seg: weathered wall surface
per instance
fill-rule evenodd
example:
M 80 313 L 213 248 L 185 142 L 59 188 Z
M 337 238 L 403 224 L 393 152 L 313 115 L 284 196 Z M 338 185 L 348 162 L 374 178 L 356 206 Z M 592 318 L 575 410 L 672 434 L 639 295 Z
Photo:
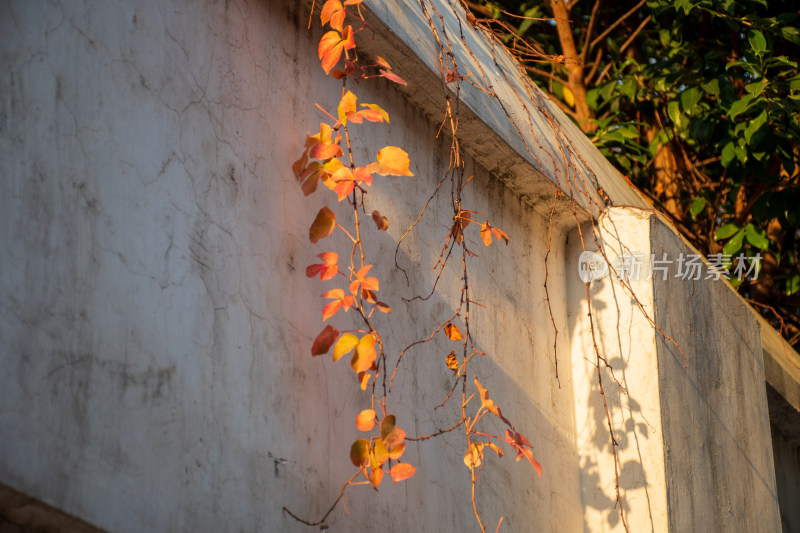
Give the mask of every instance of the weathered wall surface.
M 654 275 L 655 321 L 683 350 L 689 362 L 684 372 L 684 358 L 673 343 L 662 336 L 657 336 L 661 406 L 667 479 L 670 531 L 780 531 L 780 523 L 764 379 L 764 367 L 759 326 L 747 305 L 722 282 L 683 280 L 675 276 L 677 267 L 673 263 L 665 280 L 661 275 Z M 675 261 L 683 254 L 693 253 L 662 220 L 652 217 L 652 250 L 656 258 L 667 257 Z
M 311 519 L 323 514 L 352 470 L 348 457 L 355 415 L 367 405 L 345 363 L 309 357 L 310 342 L 320 329 L 320 283 L 306 280 L 303 268 L 332 243 L 308 244 L 307 228 L 323 201 L 320 193 L 305 200 L 289 170 L 306 134 L 325 118 L 312 104 L 335 108 L 339 83 L 324 76 L 315 57 L 319 31 L 306 32 L 307 12 L 292 1 L 152 2 L 71 4 L 5 1 L 0 8 L 0 265 L 0 369 L 0 480 L 111 531 L 305 531 L 280 511 L 284 505 Z M 469 161 L 476 178 L 467 201 L 511 236 L 511 245 L 484 249 L 476 232 L 468 238 L 481 256 L 471 273 L 475 297 L 493 311 L 475 315 L 478 343 L 493 358 L 480 361 L 480 372 L 507 415 L 530 440 L 546 474 L 539 480 L 528 465 L 490 457 L 479 483 L 479 507 L 491 523 L 504 516 L 507 530 L 581 531 L 582 523 L 569 372 L 554 387 L 553 340 L 541 281 L 547 234 L 547 222 Z M 366 530 L 376 515 L 391 522 L 393 531 L 473 530 L 462 439 L 454 435 L 412 446 L 406 457 L 420 468 L 414 479 L 376 494 L 360 486 L 347 494 L 349 516 L 340 510 L 328 521 L 335 531 Z M 368 209 L 378 208 L 392 221 L 388 233 L 368 237 L 373 262 L 392 256 L 399 236 L 418 213 L 446 166 L 448 144 L 434 139 L 438 124 L 425 118 L 386 83 L 373 80 L 358 87 L 360 101 L 380 103 L 392 117 L 391 127 L 366 125 L 355 143 L 356 152 L 370 157 L 386 143 L 408 150 L 416 178 L 381 178 L 369 195 Z M 459 296 L 455 269 L 449 271 L 431 302 L 405 304 L 401 297 L 430 291 L 435 260 L 452 218 L 444 196 L 435 200 L 420 229 L 400 247 L 399 264 L 410 271 L 411 287 L 392 263 L 380 262 L 381 294 L 392 305 L 390 354 L 423 335 L 449 315 Z M 442 342 L 409 354 L 395 406 L 399 422 L 412 436 L 428 433 L 456 421 L 457 407 L 433 411 L 451 385 Z M 551 291 L 563 292 L 563 272 L 550 269 Z M 562 237 L 555 234 L 550 259 L 563 262 Z M 565 324 L 564 302 L 553 299 L 556 321 Z
M 772 431 L 773 455 L 774 453 L 776 483 L 780 505 L 780 515 L 783 533 L 795 533 L 800 531 L 800 508 L 797 504 L 800 499 L 800 443 L 796 440 L 789 438 L 773 426 Z

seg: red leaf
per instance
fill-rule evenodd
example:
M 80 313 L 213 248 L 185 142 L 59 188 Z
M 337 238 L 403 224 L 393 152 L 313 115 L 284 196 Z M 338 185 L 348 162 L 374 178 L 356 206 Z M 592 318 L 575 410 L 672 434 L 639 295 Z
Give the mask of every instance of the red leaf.
M 415 473 L 416 469 L 417 468 L 407 463 L 398 463 L 390 469 L 390 474 L 392 478 L 394 485 L 401 481 L 411 478 Z
M 380 68 L 380 75 L 385 78 L 401 85 L 407 85 L 406 81 L 390 71 L 385 70 Z
M 356 418 L 356 427 L 361 431 L 370 431 L 374 427 L 375 423 L 376 414 L 373 409 L 368 409 L 361 412 Z
M 340 333 L 330 325 L 327 325 L 317 337 L 312 345 L 311 352 L 312 356 L 322 355 L 328 352 L 330 348 Z
M 534 458 L 531 450 L 525 448 L 526 445 L 529 449 L 531 445 L 525 437 L 515 431 L 506 430 L 505 435 L 505 439 L 517 453 L 516 460 L 519 461 L 524 457 L 530 462 L 536 471 L 539 477 L 541 477 L 542 471 L 542 467 Z
M 338 267 L 337 262 L 338 258 L 338 254 L 331 252 L 326 252 L 316 256 L 323 260 L 323 264 L 312 264 L 306 268 L 306 273 L 307 277 L 311 278 L 319 274 L 321 281 L 332 279 L 338 272 Z
M 327 207 L 321 208 L 316 217 L 309 230 L 309 238 L 312 243 L 315 243 L 331 234 L 335 226 L 335 214 Z

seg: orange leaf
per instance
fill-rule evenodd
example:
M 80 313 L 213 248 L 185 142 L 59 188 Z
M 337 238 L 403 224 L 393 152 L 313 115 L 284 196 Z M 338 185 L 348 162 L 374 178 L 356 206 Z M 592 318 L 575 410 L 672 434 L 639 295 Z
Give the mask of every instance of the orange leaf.
M 355 335 L 348 333 L 344 333 L 334 347 L 333 356 L 333 361 L 335 362 L 355 348 L 357 346 L 359 339 Z
M 374 210 L 371 215 L 377 227 L 381 231 L 385 231 L 388 229 L 389 225 L 388 219 L 380 214 L 377 210 Z
M 384 313 L 390 314 L 392 312 L 390 306 L 384 303 L 385 302 L 377 301 L 375 307 L 380 311 Z
M 364 439 L 359 439 L 352 444 L 350 454 L 350 459 L 354 466 L 359 467 L 365 465 L 369 459 L 369 442 Z
M 360 372 L 357 376 L 360 384 L 361 390 L 365 390 L 368 385 L 369 379 L 373 376 L 367 372 Z
M 375 337 L 370 334 L 366 334 L 360 340 L 351 359 L 351 366 L 356 373 L 365 372 L 371 368 L 377 356 L 375 348 Z
M 339 332 L 330 325 L 327 325 L 317 337 L 312 345 L 311 352 L 312 356 L 322 355 L 328 352 L 331 346 L 338 336 Z
M 335 29 L 324 34 L 319 43 L 318 52 L 319 57 L 322 61 L 322 67 L 325 71 L 327 75 L 338 62 L 344 49 L 351 49 L 355 47 L 353 37 L 352 26 L 346 26 L 341 33 Z
M 332 28 L 339 30 L 341 30 L 346 13 L 340 1 L 338 0 L 328 0 L 323 6 L 321 13 L 321 24 L 324 25 L 329 22 Z
M 406 81 L 401 78 L 392 72 L 384 69 L 380 69 L 380 75 L 385 78 L 401 85 L 407 85 Z
M 379 56 L 377 56 L 376 60 L 377 64 L 387 69 L 391 69 L 391 67 L 389 63 L 383 58 Z
M 328 207 L 323 207 L 318 213 L 309 230 L 309 238 L 312 243 L 315 243 L 331 234 L 335 226 L 335 215 Z
M 450 340 L 457 341 L 463 339 L 463 335 L 460 329 L 456 324 L 448 323 L 444 329 L 445 333 Z
M 459 365 L 457 359 L 453 350 L 447 355 L 446 360 L 446 366 L 454 372 L 458 372 Z
M 503 231 L 491 226 L 488 220 L 483 224 L 481 226 L 481 236 L 483 241 L 486 246 L 490 245 L 492 241 L 492 235 L 498 241 L 502 239 L 507 245 L 509 240 L 507 235 Z
M 372 265 L 366 265 L 357 272 L 355 280 L 350 283 L 350 291 L 354 296 L 358 294 L 359 289 L 363 289 L 373 291 L 379 291 L 379 280 L 374 277 L 365 277 L 369 270 L 371 269 Z
M 306 272 L 307 277 L 311 278 L 320 273 L 320 280 L 323 281 L 331 279 L 338 273 L 338 268 L 337 261 L 339 255 L 331 251 L 316 255 L 323 261 L 323 264 L 313 264 L 307 267 Z
M 384 473 L 384 472 L 380 467 L 372 470 L 372 474 L 371 483 L 373 488 L 377 487 L 381 483 Z
M 376 414 L 373 409 L 367 409 L 360 412 L 356 419 L 356 427 L 361 431 L 370 431 L 374 427 L 375 423 Z
M 406 437 L 406 433 L 400 427 L 396 426 L 396 419 L 394 415 L 387 415 L 381 423 L 381 436 L 387 446 L 391 448 L 400 445 Z
M 326 304 L 323 308 L 322 312 L 323 322 L 338 312 L 342 305 L 342 303 L 340 300 L 336 300 L 336 301 Z
M 481 225 L 480 234 L 485 246 L 489 246 L 492 241 L 492 237 L 491 232 L 488 226 L 488 220 L 485 224 Z
M 480 396 L 482 401 L 482 408 L 484 408 L 488 411 L 506 421 L 501 412 L 499 407 L 489 398 L 489 391 L 483 387 L 477 379 L 477 377 L 474 377 L 475 384 L 479 391 Z
M 479 442 L 473 442 L 468 449 L 464 457 L 464 462 L 467 467 L 471 469 L 477 468 L 482 463 L 483 457 L 483 450 L 484 444 Z
M 415 473 L 416 469 L 417 468 L 407 463 L 398 463 L 390 469 L 390 474 L 392 478 L 394 485 L 401 481 L 411 478 Z
M 378 168 L 377 172 L 382 175 L 413 176 L 415 175 L 409 171 L 409 166 L 410 163 L 408 154 L 400 148 L 392 146 L 388 146 L 380 149 L 377 155 Z
M 383 465 L 389 458 L 389 454 L 386 447 L 385 442 L 381 439 L 376 439 L 373 449 L 373 456 L 374 464 L 373 468 L 376 469 Z
M 504 457 L 504 453 L 496 444 L 489 442 L 485 443 L 484 443 L 486 448 L 487 447 L 493 450 L 498 456 L 499 457 Z
M 333 299 L 336 300 L 327 304 L 323 307 L 323 321 L 325 321 L 336 313 L 342 308 L 346 311 L 354 304 L 354 298 L 349 295 L 345 295 L 343 289 L 332 289 L 321 295 L 325 298 Z
M 501 230 L 497 228 L 492 227 L 491 230 L 492 233 L 497 240 L 504 240 L 507 246 L 509 239 L 506 233 Z
M 370 186 L 372 182 L 372 177 L 368 170 L 364 167 L 357 167 L 353 173 L 353 178 L 358 181 L 362 182 Z
M 361 104 L 362 107 L 366 107 L 368 109 L 362 109 L 359 113 L 363 118 L 367 120 L 372 122 L 376 122 L 385 121 L 386 123 L 390 123 L 388 113 L 379 106 L 375 104 Z

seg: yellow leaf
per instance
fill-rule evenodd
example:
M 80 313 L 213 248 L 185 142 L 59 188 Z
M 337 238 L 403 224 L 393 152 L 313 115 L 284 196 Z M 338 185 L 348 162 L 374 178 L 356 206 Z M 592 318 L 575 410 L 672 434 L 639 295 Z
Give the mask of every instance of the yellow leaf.
M 337 109 L 339 121 L 343 124 L 347 123 L 348 114 L 356 112 L 357 108 L 357 97 L 351 91 L 347 91 L 340 101 Z
M 376 358 L 375 341 L 375 337 L 370 334 L 363 336 L 360 340 L 351 359 L 351 366 L 355 372 L 359 373 L 369 370 L 372 366 Z
M 378 168 L 377 172 L 382 175 L 414 176 L 409 169 L 410 162 L 408 154 L 400 148 L 392 146 L 388 146 L 381 149 L 377 154 Z
M 574 107 L 575 103 L 575 98 L 573 93 L 569 88 L 565 87 L 563 89 L 563 98 L 565 103 L 570 107 Z
M 355 335 L 348 333 L 342 335 L 334 347 L 333 356 L 333 361 L 338 361 L 343 356 L 350 352 L 354 348 L 356 347 L 359 341 Z

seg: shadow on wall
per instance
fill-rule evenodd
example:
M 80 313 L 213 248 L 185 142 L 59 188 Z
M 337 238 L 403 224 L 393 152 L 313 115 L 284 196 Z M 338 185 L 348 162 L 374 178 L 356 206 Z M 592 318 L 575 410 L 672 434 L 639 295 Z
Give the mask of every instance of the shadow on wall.
M 658 409 L 657 397 L 642 395 L 641 366 L 647 364 L 646 332 L 653 329 L 648 325 L 642 326 L 643 314 L 635 306 L 634 294 L 644 302 L 648 296 L 641 287 L 632 286 L 633 293 L 608 277 L 591 282 L 588 294 L 591 304 L 587 301 L 587 288 L 578 273 L 578 258 L 584 249 L 577 228 L 569 234 L 565 262 L 569 307 L 569 334 L 572 341 L 572 365 L 575 401 L 576 444 L 581 466 L 581 491 L 584 510 L 584 530 L 590 532 L 623 531 L 617 498 L 615 467 L 618 473 L 620 498 L 626 522 L 631 530 L 656 532 L 662 530 L 662 519 L 658 516 L 658 479 L 652 479 L 652 470 L 645 467 L 651 461 L 652 448 L 658 440 L 658 417 L 651 412 Z M 597 251 L 597 245 L 592 235 L 593 227 L 588 223 L 581 228 L 586 250 Z M 610 429 L 616 446 L 615 458 Z M 594 351 L 595 342 L 600 354 Z

